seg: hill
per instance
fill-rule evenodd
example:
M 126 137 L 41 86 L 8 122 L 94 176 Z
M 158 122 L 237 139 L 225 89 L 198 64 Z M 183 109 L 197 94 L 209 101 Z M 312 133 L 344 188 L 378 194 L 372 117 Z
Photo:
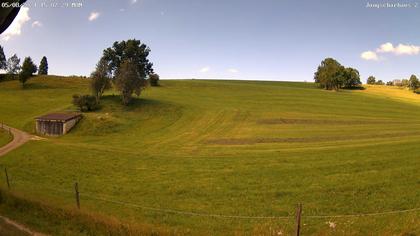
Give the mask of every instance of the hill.
M 79 125 L 66 136 L 31 142 L 1 158 L 0 165 L 8 168 L 12 178 L 13 188 L 22 194 L 61 207 L 74 207 L 73 183 L 79 182 L 83 210 L 114 216 L 124 222 L 138 222 L 179 232 L 189 232 L 193 234 L 225 234 L 254 232 L 268 234 L 281 232 L 287 234 L 293 231 L 295 205 L 303 202 L 303 234 L 337 235 L 420 233 L 419 211 L 359 217 L 314 217 L 397 211 L 420 207 L 419 179 L 420 159 L 420 97 L 403 90 L 381 86 L 372 86 L 362 90 L 332 92 L 319 89 L 312 83 L 237 81 L 162 80 L 162 87 L 148 88 L 130 107 L 123 107 L 112 91 L 105 95 L 98 112 L 86 113 Z M 34 117 L 50 112 L 76 109 L 71 105 L 71 96 L 76 93 L 87 93 L 87 79 L 44 76 L 30 80 L 24 91 L 16 81 L 0 82 L 0 121 L 33 133 Z M 49 225 L 27 220 L 41 231 L 57 234 Z M 292 217 L 283 219 L 257 218 L 260 216 Z

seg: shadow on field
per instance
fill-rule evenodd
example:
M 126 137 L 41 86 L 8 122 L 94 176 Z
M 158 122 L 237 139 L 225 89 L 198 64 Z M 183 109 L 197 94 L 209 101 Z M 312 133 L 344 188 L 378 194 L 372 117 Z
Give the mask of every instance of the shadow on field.
M 34 82 L 36 83 L 32 82 L 33 83 L 29 82 L 25 84 L 24 89 L 27 90 L 31 90 L 48 89 L 53 89 L 56 88 L 45 83 L 40 83 Z
M 146 99 L 134 96 L 128 106 L 122 105 L 122 101 L 119 95 L 106 95 L 101 98 L 101 111 L 103 107 L 110 106 L 117 106 L 121 109 L 125 111 L 131 111 L 136 110 L 147 107 L 152 107 L 150 106 L 156 107 L 169 106 L 170 104 L 159 101 L 161 100 Z

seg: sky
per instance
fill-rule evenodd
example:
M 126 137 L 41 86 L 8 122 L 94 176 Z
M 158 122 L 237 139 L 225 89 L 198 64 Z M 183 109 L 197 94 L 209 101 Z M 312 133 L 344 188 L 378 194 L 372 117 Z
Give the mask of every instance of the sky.
M 0 36 L 0 43 L 4 48 L 7 58 L 15 53 L 22 58 L 30 55 L 37 64 L 43 56 L 47 56 L 49 64 L 49 73 L 59 75 L 88 75 L 93 71 L 105 48 L 110 47 L 114 41 L 137 38 L 151 48 L 150 60 L 153 62 L 155 71 L 164 79 L 179 78 L 266 80 L 297 81 L 313 81 L 313 75 L 317 67 L 324 58 L 333 57 L 345 66 L 358 69 L 364 82 L 370 74 L 384 81 L 407 78 L 412 74 L 420 75 L 420 5 L 414 0 L 377 1 L 343 0 L 196 0 L 28 0 L 27 5 L 22 9 L 10 28 Z

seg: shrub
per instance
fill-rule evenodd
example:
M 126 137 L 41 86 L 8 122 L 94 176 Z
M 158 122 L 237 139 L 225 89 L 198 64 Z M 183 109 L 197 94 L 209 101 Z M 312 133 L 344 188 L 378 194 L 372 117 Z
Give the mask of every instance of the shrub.
M 97 109 L 98 109 L 98 103 L 96 97 L 91 95 L 81 95 L 75 94 L 74 96 L 73 94 L 73 99 L 72 103 L 76 106 L 79 107 L 80 111 L 84 112 L 87 111 L 93 111 Z
M 149 81 L 151 86 L 159 86 L 159 80 L 160 78 L 158 74 L 152 73 L 154 74 L 150 74 L 149 77 Z
M 378 82 L 377 80 L 375 84 L 378 85 L 384 85 L 385 84 L 382 80 L 378 80 Z

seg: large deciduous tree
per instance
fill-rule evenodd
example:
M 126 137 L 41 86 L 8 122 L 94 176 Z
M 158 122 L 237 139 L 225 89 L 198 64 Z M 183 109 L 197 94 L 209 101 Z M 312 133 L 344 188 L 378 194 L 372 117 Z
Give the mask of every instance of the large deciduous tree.
M 21 70 L 19 74 L 19 80 L 22 84 L 23 87 L 27 81 L 33 74 L 37 72 L 37 66 L 35 65 L 30 57 L 26 57 L 23 62 Z
M 319 84 L 319 86 L 328 90 L 339 90 L 340 88 L 344 88 L 349 89 L 359 87 L 361 85 L 359 72 L 355 69 L 350 67 L 346 68 L 339 63 L 339 62 L 332 58 L 325 58 L 321 63 L 314 75 L 315 82 Z
M 135 39 L 130 39 L 130 40 L 118 42 L 114 42 L 113 46 L 104 50 L 102 59 L 109 65 L 109 70 L 115 84 L 122 96 L 123 104 L 127 105 L 130 101 L 133 92 L 139 96 L 141 91 L 147 84 L 147 76 L 153 73 L 152 64 L 148 59 L 150 51 L 148 46 Z
M 139 79 L 140 75 L 139 76 L 138 66 L 133 62 L 129 60 L 124 60 L 121 64 L 116 76 L 115 85 L 116 83 L 116 88 L 120 91 L 123 105 L 128 105 L 132 98 L 132 94 L 135 93 L 138 97 L 140 94 L 142 89 L 146 86 L 147 80 L 143 79 Z
M 325 58 L 321 63 L 314 75 L 314 79 L 316 83 L 318 83 L 321 87 L 326 89 L 329 90 L 333 90 L 331 89 L 337 90 L 342 86 L 343 80 L 342 82 L 344 68 L 339 62 L 332 58 Z
M 360 76 L 358 70 L 354 69 L 355 68 L 347 67 L 349 68 L 345 68 L 344 70 L 343 77 L 344 75 L 343 83 L 343 87 L 349 89 L 358 87 L 362 84 L 360 80 Z
M 38 73 L 40 75 L 48 75 L 48 62 L 46 57 L 45 56 L 43 57 L 42 58 L 40 62 Z
M 105 91 L 106 90 L 111 88 L 111 74 L 109 66 L 107 62 L 107 61 L 102 58 L 97 64 L 96 67 L 95 71 L 91 73 L 91 88 L 92 92 L 95 97 L 98 103 L 100 99 Z

